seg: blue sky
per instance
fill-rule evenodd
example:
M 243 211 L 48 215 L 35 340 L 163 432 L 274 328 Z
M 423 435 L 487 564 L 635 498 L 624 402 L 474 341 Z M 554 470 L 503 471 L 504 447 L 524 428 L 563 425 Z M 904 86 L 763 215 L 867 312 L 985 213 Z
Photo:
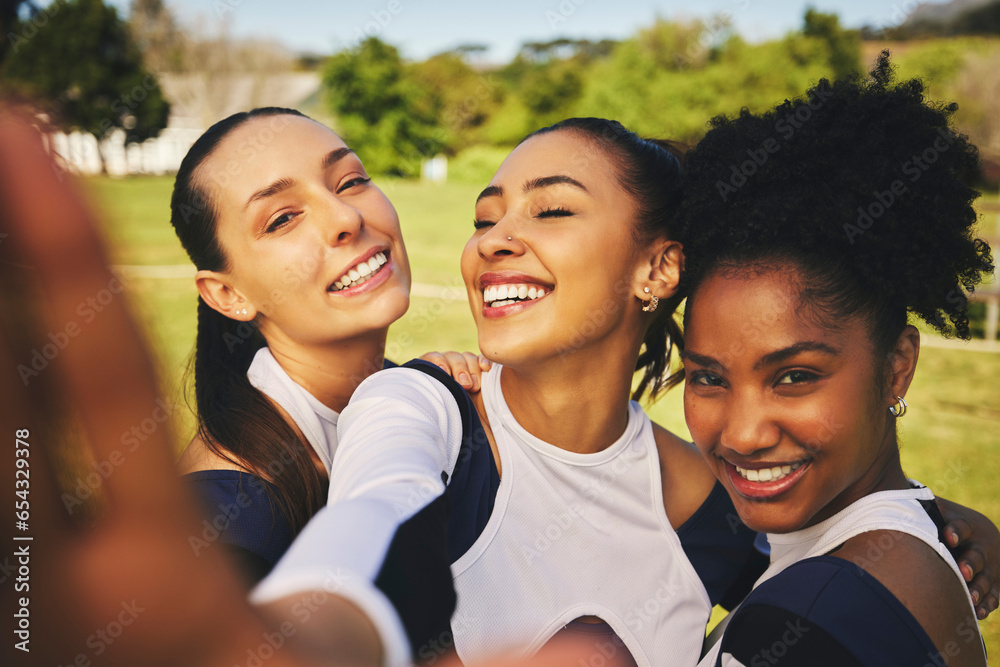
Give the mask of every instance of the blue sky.
M 366 34 L 374 34 L 400 48 L 407 58 L 420 59 L 463 43 L 489 44 L 488 61 L 503 62 L 512 57 L 523 41 L 545 41 L 562 36 L 597 39 L 626 37 L 657 17 L 707 17 L 729 11 L 736 30 L 748 40 L 758 41 L 776 37 L 799 27 L 806 5 L 838 13 L 845 25 L 856 27 L 866 24 L 881 26 L 897 24 L 918 3 L 914 0 L 687 0 L 460 0 L 361 0 L 349 2 L 302 0 L 166 0 L 183 22 L 210 26 L 227 19 L 232 35 L 265 37 L 278 40 L 294 50 L 328 54 L 355 43 Z M 129 0 L 108 0 L 126 13 Z

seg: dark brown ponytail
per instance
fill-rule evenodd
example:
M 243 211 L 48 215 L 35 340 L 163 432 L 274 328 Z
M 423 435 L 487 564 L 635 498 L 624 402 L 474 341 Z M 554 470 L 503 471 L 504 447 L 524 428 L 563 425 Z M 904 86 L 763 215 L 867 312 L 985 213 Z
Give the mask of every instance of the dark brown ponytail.
M 257 351 L 266 344 L 254 323 L 238 322 L 219 313 L 198 298 L 198 325 L 193 370 L 199 435 L 213 452 L 255 475 L 271 481 L 277 489 L 274 501 L 297 533 L 325 502 L 328 481 L 312 462 L 309 443 L 303 441 L 264 395 L 249 383 L 247 371 Z M 205 176 L 195 178 L 197 169 L 233 129 L 254 118 L 284 115 L 303 116 L 296 110 L 268 107 L 232 115 L 209 128 L 192 146 L 178 170 L 171 202 L 171 222 L 188 255 L 199 270 L 225 270 L 229 264 L 217 239 L 217 212 L 204 186 Z

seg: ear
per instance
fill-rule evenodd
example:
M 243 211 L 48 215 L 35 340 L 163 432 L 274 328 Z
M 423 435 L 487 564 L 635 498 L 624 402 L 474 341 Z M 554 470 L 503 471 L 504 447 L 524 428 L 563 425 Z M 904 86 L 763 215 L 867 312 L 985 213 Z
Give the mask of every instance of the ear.
M 920 341 L 918 329 L 911 325 L 907 325 L 901 333 L 889 355 L 889 389 L 892 395 L 886 398 L 893 405 L 897 396 L 904 397 L 914 376 L 919 354 Z
M 231 283 L 228 274 L 220 272 L 205 270 L 199 270 L 195 277 L 199 295 L 209 306 L 221 314 L 231 319 L 239 321 L 251 321 L 256 317 L 257 313 L 256 309 L 243 294 L 238 291 Z
M 672 297 L 677 291 L 684 265 L 683 245 L 676 241 L 660 238 L 641 252 L 642 260 L 638 267 L 633 289 L 635 297 L 642 301 L 648 301 L 652 295 L 662 300 Z M 649 292 L 644 291 L 647 287 Z

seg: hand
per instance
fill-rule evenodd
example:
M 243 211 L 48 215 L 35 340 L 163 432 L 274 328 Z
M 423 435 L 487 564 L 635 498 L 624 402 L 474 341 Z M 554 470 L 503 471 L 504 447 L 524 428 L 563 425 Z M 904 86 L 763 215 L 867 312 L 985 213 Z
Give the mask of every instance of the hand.
M 991 520 L 979 512 L 938 497 L 937 503 L 947 524 L 944 531 L 947 546 L 957 553 L 956 560 L 969 587 L 978 618 L 982 620 L 997 609 L 1000 598 L 1000 532 Z
M 151 419 L 158 395 L 152 362 L 107 263 L 93 219 L 80 196 L 45 153 L 36 131 L 0 110 L 0 366 L 7 371 L 0 376 L 0 422 L 7 451 L 0 466 L 4 493 L 12 496 L 16 479 L 26 479 L 27 528 L 14 533 L 14 520 L 1 522 L 0 535 L 8 564 L 20 562 L 29 568 L 28 587 L 16 589 L 10 580 L 0 590 L 5 615 L 26 608 L 29 634 L 4 640 L 4 664 L 75 665 L 202 665 L 241 664 L 262 645 L 273 653 L 273 665 L 306 664 L 286 647 L 276 652 L 265 645 L 269 628 L 243 598 L 244 586 L 217 549 L 204 549 L 197 556 L 187 540 L 202 533 L 197 511 L 174 473 L 170 428 L 162 423 L 136 448 L 122 446 L 122 435 Z M 83 525 L 80 499 L 73 496 L 81 478 L 107 502 L 97 516 Z M 88 322 L 77 310 L 90 299 L 102 307 Z M 71 416 L 91 449 L 87 452 L 76 432 L 62 427 Z M 24 450 L 28 467 L 15 466 L 14 448 Z M 62 494 L 56 472 L 73 479 Z M 32 361 L 34 350 L 44 350 L 46 364 Z M 14 648 L 25 637 L 30 653 Z
M 492 367 L 492 362 L 483 356 L 468 352 L 446 351 L 448 352 L 429 352 L 419 358 L 436 365 L 449 374 L 465 389 L 471 393 L 477 393 L 481 388 L 481 375 Z

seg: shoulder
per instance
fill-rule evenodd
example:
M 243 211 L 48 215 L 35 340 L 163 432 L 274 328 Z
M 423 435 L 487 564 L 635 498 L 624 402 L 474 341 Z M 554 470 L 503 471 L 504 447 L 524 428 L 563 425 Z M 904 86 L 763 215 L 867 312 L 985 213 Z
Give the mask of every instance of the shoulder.
M 235 462 L 224 457 L 213 451 L 200 435 L 195 435 L 177 462 L 178 473 L 183 475 L 199 471 L 218 470 L 245 471 L 245 468 Z
M 864 533 L 849 540 L 831 555 L 849 562 L 878 581 L 909 611 L 939 649 L 946 649 L 950 646 L 966 647 L 973 637 L 968 631 L 977 627 L 968 598 L 968 591 L 960 583 L 951 567 L 928 544 L 913 536 L 895 531 L 882 530 Z M 981 664 L 968 658 L 980 655 L 978 644 L 972 644 L 973 651 L 959 651 L 949 665 Z M 974 638 L 978 641 L 978 630 Z
M 934 643 L 906 609 L 878 581 L 850 562 L 837 558 L 822 556 L 797 562 L 758 586 L 734 613 L 722 639 L 722 653 L 731 655 L 744 664 L 757 664 L 768 655 L 779 657 L 787 664 L 840 665 L 928 664 L 935 651 Z
M 716 478 L 705 463 L 700 453 L 695 446 L 655 423 L 651 424 L 658 453 L 663 492 L 664 506 L 671 524 L 676 530 L 696 512 L 709 496 L 716 482 Z

